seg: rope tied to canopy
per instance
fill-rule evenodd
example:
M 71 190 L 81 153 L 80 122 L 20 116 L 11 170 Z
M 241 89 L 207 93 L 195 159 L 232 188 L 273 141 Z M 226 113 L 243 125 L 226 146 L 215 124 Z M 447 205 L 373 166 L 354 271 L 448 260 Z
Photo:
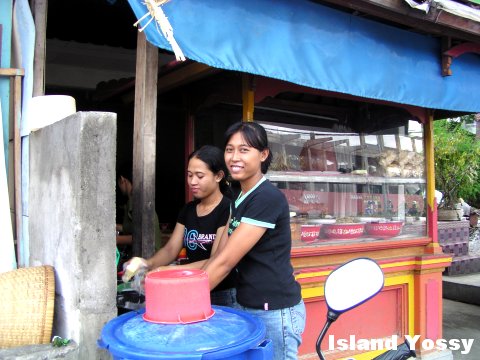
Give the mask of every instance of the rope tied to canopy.
M 148 10 L 148 12 L 140 18 L 133 24 L 136 28 L 140 22 L 149 16 L 152 16 L 144 26 L 139 28 L 139 32 L 143 32 L 148 25 L 150 25 L 154 19 L 157 31 L 161 31 L 164 36 L 171 46 L 177 61 L 185 61 L 186 59 L 180 47 L 176 41 L 173 34 L 173 29 L 169 21 L 162 8 L 162 5 L 170 1 L 171 0 L 145 0 L 144 3 Z

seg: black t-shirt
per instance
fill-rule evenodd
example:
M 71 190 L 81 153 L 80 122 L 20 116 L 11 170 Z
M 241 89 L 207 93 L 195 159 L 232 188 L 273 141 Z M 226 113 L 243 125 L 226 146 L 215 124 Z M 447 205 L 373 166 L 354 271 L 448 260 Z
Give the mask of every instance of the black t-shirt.
M 293 276 L 293 268 L 290 261 L 291 247 L 290 216 L 288 203 L 283 193 L 264 178 L 247 193 L 237 199 L 232 207 L 232 218 L 229 225 L 229 235 L 233 232 L 242 222 L 267 228 L 266 232 L 256 244 L 241 260 L 237 266 L 237 300 L 241 305 L 252 308 L 273 310 L 291 307 L 299 303 L 301 299 L 301 291 L 300 286 Z
M 196 211 L 196 207 L 200 200 L 195 200 L 186 204 L 179 213 L 177 222 L 185 226 L 184 241 L 184 245 L 189 262 L 194 262 L 207 259 L 210 257 L 211 252 L 218 228 L 225 226 L 230 214 L 230 201 L 227 197 L 223 196 L 221 202 L 207 215 L 199 217 Z M 215 288 L 215 290 L 220 290 L 234 287 L 233 275 L 230 275 Z

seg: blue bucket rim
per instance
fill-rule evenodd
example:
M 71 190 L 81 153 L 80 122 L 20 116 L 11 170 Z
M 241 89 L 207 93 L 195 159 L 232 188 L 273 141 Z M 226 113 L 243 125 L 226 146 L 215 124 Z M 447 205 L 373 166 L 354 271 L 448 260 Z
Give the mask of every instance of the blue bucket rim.
M 235 314 L 247 320 L 254 325 L 254 330 L 249 338 L 244 341 L 228 345 L 221 345 L 217 348 L 204 351 L 174 352 L 143 350 L 131 344 L 123 343 L 113 335 L 115 333 L 115 329 L 127 321 L 137 316 L 143 316 L 145 309 L 128 312 L 113 319 L 106 324 L 102 330 L 100 339 L 97 341 L 97 345 L 101 348 L 108 350 L 112 356 L 122 359 L 133 359 L 137 360 L 166 358 L 171 359 L 203 359 L 208 360 L 223 359 L 240 354 L 256 347 L 265 339 L 266 331 L 264 323 L 257 317 L 242 310 L 221 306 L 212 306 L 212 308 Z M 187 324 L 183 325 L 172 325 L 175 326 L 190 326 Z

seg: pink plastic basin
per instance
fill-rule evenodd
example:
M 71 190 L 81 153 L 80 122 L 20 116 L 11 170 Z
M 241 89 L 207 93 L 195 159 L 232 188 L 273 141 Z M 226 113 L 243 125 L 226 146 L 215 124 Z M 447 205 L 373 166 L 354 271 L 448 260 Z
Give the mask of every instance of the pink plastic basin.
M 145 281 L 146 310 L 143 317 L 146 321 L 165 324 L 178 324 L 198 322 L 206 320 L 214 315 L 214 311 L 211 306 L 208 276 L 206 272 L 202 270 L 193 269 L 189 270 L 173 270 L 161 271 L 147 274 Z

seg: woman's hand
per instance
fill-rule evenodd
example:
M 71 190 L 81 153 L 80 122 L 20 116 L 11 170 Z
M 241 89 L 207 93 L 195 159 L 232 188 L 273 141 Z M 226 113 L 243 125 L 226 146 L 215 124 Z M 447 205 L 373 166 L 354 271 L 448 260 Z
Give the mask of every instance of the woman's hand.
M 138 257 L 133 257 L 133 258 L 124 263 L 123 267 L 125 271 L 122 277 L 122 281 L 126 283 L 127 282 L 136 274 L 140 271 L 143 270 L 147 270 L 148 268 L 148 264 L 146 260 L 142 258 Z
M 157 267 L 148 273 L 150 273 L 168 270 L 183 270 L 198 269 L 202 269 L 207 262 L 207 260 L 201 260 L 196 262 L 179 265 L 173 265 L 161 266 Z

